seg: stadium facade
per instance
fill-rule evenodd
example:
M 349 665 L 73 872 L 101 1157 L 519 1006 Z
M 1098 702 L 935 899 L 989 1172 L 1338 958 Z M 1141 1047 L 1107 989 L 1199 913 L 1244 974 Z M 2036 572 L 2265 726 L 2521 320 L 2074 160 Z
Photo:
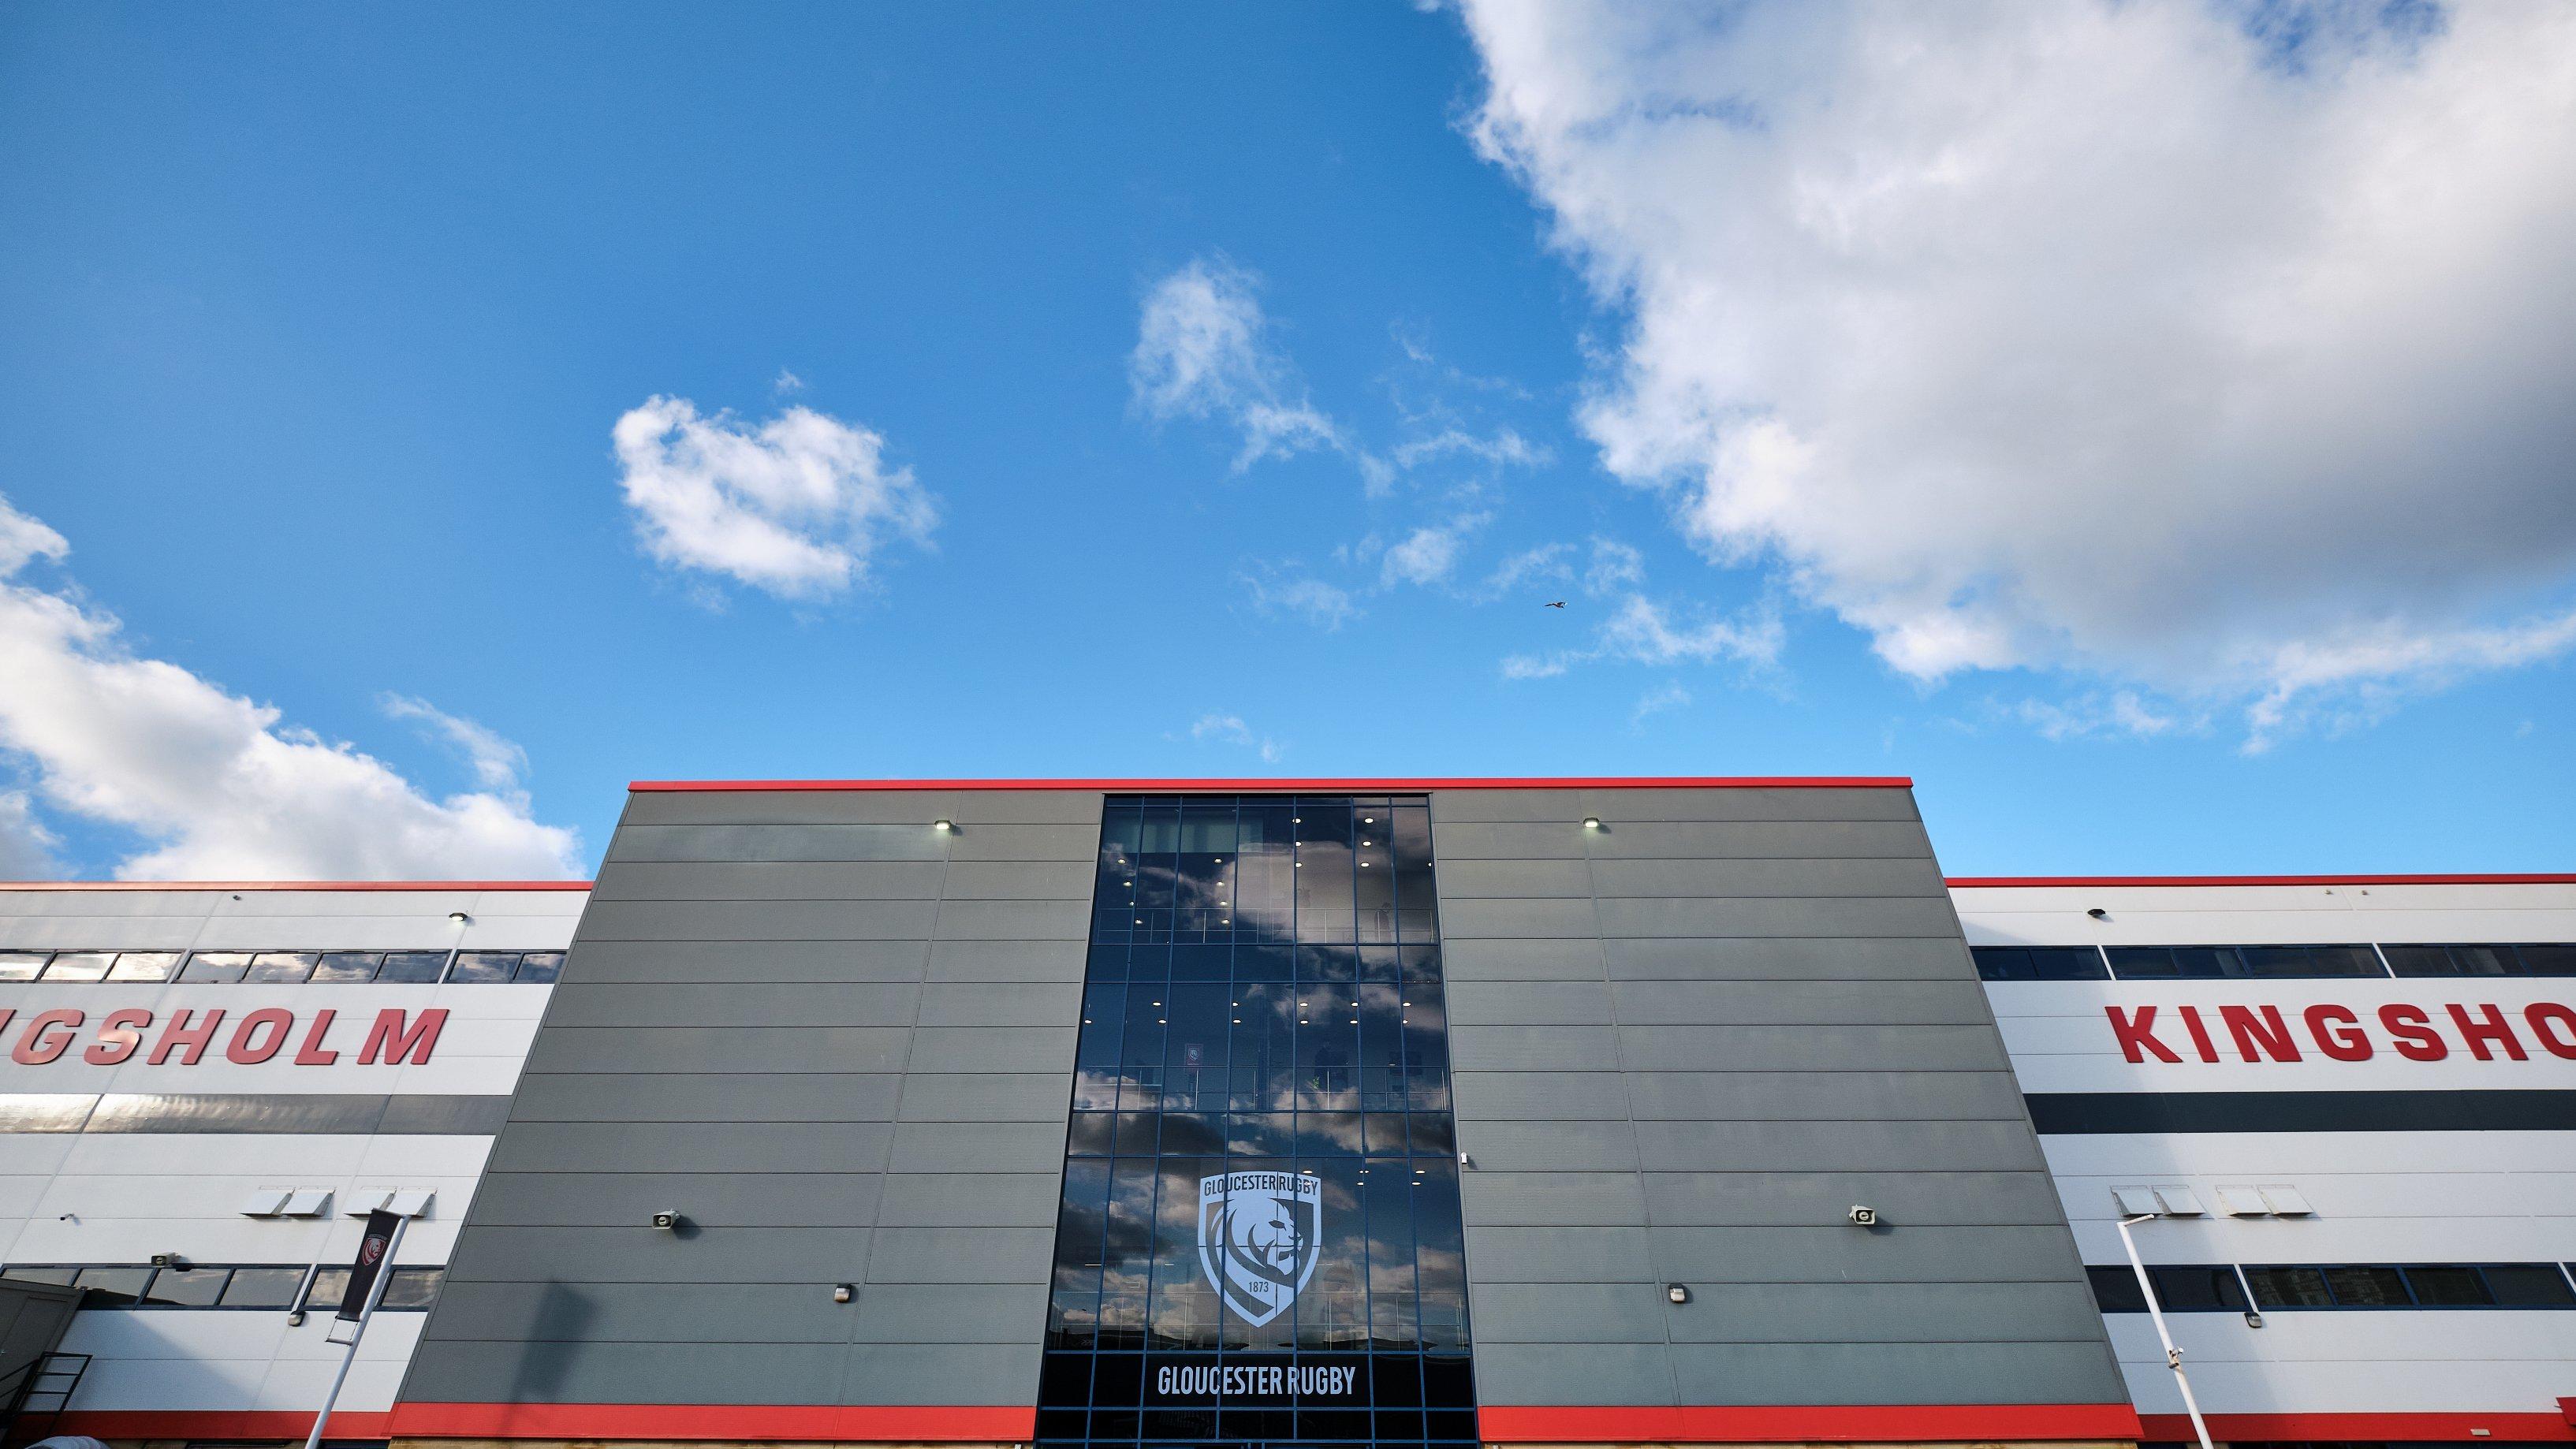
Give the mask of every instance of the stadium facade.
M 81 1294 L 58 1342 L 12 1348 L 44 1371 L 16 1431 L 202 1445 L 301 1440 L 339 1362 L 324 1325 L 368 1209 L 411 1220 L 329 1437 L 417 1444 L 1299 1444 L 2114 1443 L 2191 1437 L 2120 1231 L 2124 1218 L 2217 1440 L 2262 1443 L 2576 1441 L 2576 877 L 1944 880 L 1904 779 L 660 783 L 635 786 L 595 884 L 46 884 L 0 887 L 0 1305 Z

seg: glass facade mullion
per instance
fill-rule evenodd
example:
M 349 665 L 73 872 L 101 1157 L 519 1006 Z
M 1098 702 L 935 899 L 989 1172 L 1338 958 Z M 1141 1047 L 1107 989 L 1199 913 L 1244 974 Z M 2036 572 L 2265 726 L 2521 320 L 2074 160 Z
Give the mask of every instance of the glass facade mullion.
M 1116 1449 L 1176 1443 L 1470 1445 L 1476 1434 L 1429 809 L 1422 797 L 1112 796 L 1106 803 L 1040 1402 L 1039 1441 Z

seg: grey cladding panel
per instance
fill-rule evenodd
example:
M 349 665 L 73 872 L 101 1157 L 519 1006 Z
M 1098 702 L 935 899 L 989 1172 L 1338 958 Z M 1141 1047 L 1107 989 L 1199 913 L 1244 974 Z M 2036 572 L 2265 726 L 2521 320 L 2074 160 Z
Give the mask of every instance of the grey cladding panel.
M 909 1027 L 914 1022 L 922 990 L 914 983 L 615 984 L 601 986 L 569 981 L 558 986 L 546 1018 L 549 1025 L 565 1027 Z
M 532 1122 L 882 1122 L 894 1120 L 904 1078 L 892 1073 L 602 1073 L 529 1075 L 521 1081 L 512 1109 L 513 1120 Z
M 1696 1404 L 1902 1404 L 2121 1403 L 2127 1392 L 2106 1341 L 2097 1336 L 2094 1342 L 1855 1343 L 1837 1344 L 1802 1343 L 1677 1345 L 1671 1350 L 1678 1392 L 1684 1402 Z
M 1101 796 L 1094 792 L 929 790 L 649 792 L 632 798 L 480 1188 L 403 1391 L 412 1400 L 555 1403 L 1026 1404 L 1037 1376 Z M 646 1225 L 664 1207 L 684 1215 L 676 1234 Z M 833 1282 L 858 1284 L 855 1303 L 832 1303 Z
M 404 1401 L 617 1404 L 807 1404 L 835 1402 L 848 1349 L 845 1344 L 787 1344 L 757 1341 L 638 1342 L 594 1337 L 577 1341 L 443 1340 L 431 1337 L 415 1353 L 400 1396 Z M 431 1314 L 433 1331 L 446 1313 L 443 1304 Z
M 936 895 L 945 866 L 936 859 L 831 863 L 787 862 L 721 863 L 609 862 L 598 873 L 591 895 L 592 901 L 747 901 L 915 899 Z
M 2123 1390 L 1987 1004 L 1908 791 L 1768 788 L 1445 792 L 1434 797 L 1457 1111 L 1480 1383 L 1486 1404 L 2119 1403 Z M 1854 1202 L 1879 1207 L 1885 1227 L 1861 1231 L 1844 1220 Z M 1690 1283 L 1693 1302 L 1667 1304 L 1663 1283 Z
M 722 825 L 620 826 L 605 857 L 610 862 L 830 862 L 896 860 L 937 861 L 948 856 L 943 837 L 924 828 L 910 825 L 856 824 L 728 824 Z

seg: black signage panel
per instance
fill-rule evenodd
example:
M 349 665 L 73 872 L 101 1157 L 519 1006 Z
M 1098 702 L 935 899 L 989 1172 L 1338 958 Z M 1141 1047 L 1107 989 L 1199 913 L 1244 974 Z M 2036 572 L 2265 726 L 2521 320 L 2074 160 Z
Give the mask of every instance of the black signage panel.
M 1328 1354 L 1244 1353 L 1240 1354 L 1148 1354 L 1144 1367 L 1143 1401 L 1147 1407 L 1317 1408 L 1366 1407 L 1371 1401 L 1368 1353 Z

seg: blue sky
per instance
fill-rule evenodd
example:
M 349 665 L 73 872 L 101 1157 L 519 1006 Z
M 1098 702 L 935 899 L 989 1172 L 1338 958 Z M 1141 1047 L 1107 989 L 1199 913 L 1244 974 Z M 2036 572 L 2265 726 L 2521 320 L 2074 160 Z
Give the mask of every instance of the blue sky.
M 2555 404 L 2576 382 L 2568 100 L 2511 58 L 2566 53 L 2568 26 L 2546 13 L 2317 37 L 2296 67 L 2220 13 L 2173 5 L 1903 16 L 1815 7 L 1613 23 L 1508 8 L 240 7 L 18 4 L 0 19 L 0 649 L 0 863 L 42 874 L 476 874 L 591 866 L 632 778 L 1909 773 L 1952 873 L 2566 870 L 2576 838 L 2569 648 L 2576 643 L 2576 448 Z M 2371 212 L 2372 183 L 2409 164 L 2452 177 L 2433 219 Z M 1871 28 L 1915 24 L 1956 72 L 1875 77 Z M 2509 143 L 2447 126 L 2442 98 L 2475 81 Z M 2128 87 L 2184 119 L 2151 142 L 2119 128 Z

